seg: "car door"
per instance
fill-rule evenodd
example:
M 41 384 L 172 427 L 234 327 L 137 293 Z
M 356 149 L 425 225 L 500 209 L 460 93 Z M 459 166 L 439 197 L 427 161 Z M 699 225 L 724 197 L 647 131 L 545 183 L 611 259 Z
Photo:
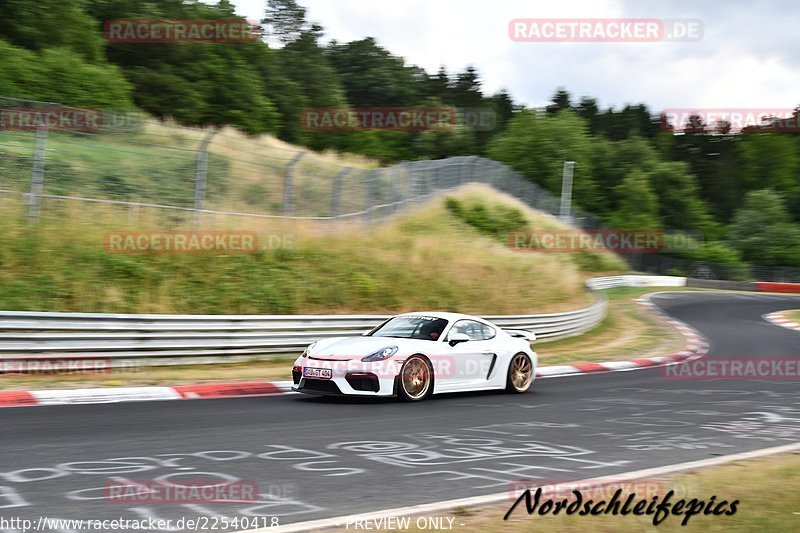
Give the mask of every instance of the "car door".
M 450 389 L 478 388 L 486 384 L 491 369 L 496 361 L 497 355 L 493 352 L 490 337 L 494 336 L 494 331 L 483 323 L 473 320 L 463 319 L 454 323 L 450 329 L 445 340 L 445 350 L 449 356 L 449 360 L 452 371 L 443 381 L 441 390 Z M 450 346 L 448 342 L 450 337 L 454 333 L 464 333 L 471 340 Z

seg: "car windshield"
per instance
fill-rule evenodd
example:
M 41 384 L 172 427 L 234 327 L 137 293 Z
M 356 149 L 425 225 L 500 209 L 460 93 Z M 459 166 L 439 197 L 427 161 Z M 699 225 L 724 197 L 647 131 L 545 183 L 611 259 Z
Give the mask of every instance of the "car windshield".
M 380 337 L 391 337 L 437 341 L 441 336 L 448 323 L 446 319 L 436 317 L 424 316 L 400 316 L 391 319 L 371 331 L 367 336 Z

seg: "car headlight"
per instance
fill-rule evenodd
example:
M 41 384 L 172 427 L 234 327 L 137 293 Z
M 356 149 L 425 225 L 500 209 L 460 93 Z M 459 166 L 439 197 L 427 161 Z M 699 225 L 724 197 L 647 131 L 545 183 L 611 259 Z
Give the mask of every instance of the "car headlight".
M 384 360 L 390 357 L 395 354 L 398 350 L 398 346 L 390 346 L 381 349 L 361 359 L 362 362 L 371 362 Z
M 311 349 L 316 345 L 318 341 L 314 341 L 316 342 L 311 343 L 304 351 L 301 356 L 303 358 L 309 357 L 308 356 L 308 354 Z

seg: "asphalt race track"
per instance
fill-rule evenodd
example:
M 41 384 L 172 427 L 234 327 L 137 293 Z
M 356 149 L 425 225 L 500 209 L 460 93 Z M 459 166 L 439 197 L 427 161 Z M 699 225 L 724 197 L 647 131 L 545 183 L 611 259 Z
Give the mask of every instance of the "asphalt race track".
M 666 380 L 663 368 L 539 380 L 530 394 L 478 393 L 443 396 L 419 404 L 331 399 L 290 395 L 229 399 L 0 409 L 0 512 L 3 516 L 98 519 L 124 517 L 195 518 L 205 515 L 277 517 L 281 524 L 501 492 L 519 480 L 562 481 L 595 477 L 781 445 L 800 441 L 800 381 Z M 800 334 L 765 322 L 763 313 L 800 307 L 798 298 L 748 293 L 671 292 L 655 296 L 652 301 L 673 316 L 695 327 L 710 343 L 709 357 L 800 356 Z M 206 480 L 212 483 L 237 479 L 259 482 L 262 502 L 164 505 L 105 502 L 104 487 L 115 480 L 151 480 L 157 478 L 174 482 Z

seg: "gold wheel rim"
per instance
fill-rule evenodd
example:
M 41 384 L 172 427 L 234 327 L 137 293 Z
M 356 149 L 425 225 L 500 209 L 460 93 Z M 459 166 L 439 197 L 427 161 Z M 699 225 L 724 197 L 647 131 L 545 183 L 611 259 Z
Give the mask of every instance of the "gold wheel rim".
M 518 353 L 512 360 L 511 365 L 511 381 L 516 390 L 524 390 L 529 386 L 532 380 L 532 367 L 530 359 L 526 356 Z
M 405 392 L 411 399 L 419 399 L 425 396 L 428 391 L 430 384 L 430 372 L 427 364 L 420 358 L 412 358 L 406 362 L 403 368 L 401 381 Z

